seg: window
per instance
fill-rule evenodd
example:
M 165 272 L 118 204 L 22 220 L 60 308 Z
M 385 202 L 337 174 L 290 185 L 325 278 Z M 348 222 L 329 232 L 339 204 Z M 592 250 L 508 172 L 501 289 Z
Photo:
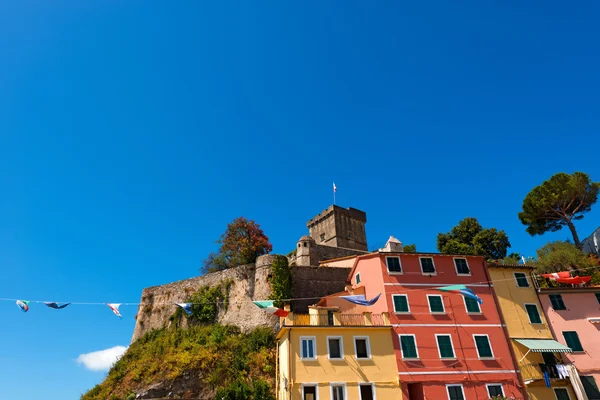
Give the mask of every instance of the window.
M 451 400 L 464 400 L 464 397 L 462 385 L 447 385 L 448 399 Z
M 370 356 L 369 341 L 367 337 L 356 337 L 354 338 L 355 346 L 355 354 L 357 359 L 363 359 L 370 358 Z
M 360 284 L 361 280 L 360 277 L 360 273 L 356 274 L 356 283 L 357 285 Z
M 570 400 L 570 397 L 568 393 L 568 389 L 564 388 L 554 388 L 554 392 L 557 400 Z
M 564 339 L 565 337 L 566 345 L 571 348 L 573 352 L 582 352 L 584 351 L 578 336 L 577 332 L 573 331 L 562 331 Z
M 537 306 L 538 305 L 532 304 L 525 304 L 525 307 L 531 324 L 541 324 L 542 322 Z
M 402 357 L 404 359 L 417 359 L 419 358 L 418 354 L 418 350 L 416 344 L 415 335 L 399 335 Z
M 490 344 L 489 339 L 487 335 L 473 335 L 479 358 L 481 359 L 488 358 L 494 358 L 494 356 Z
M 420 262 L 423 275 L 424 274 L 435 274 L 436 272 L 435 267 L 433 262 L 433 258 L 427 257 L 422 257 L 421 259 L 420 257 Z
M 552 306 L 553 310 L 566 310 L 566 306 L 565 305 L 561 295 L 559 294 L 552 294 L 548 296 L 551 302 Z
M 600 399 L 600 392 L 593 376 L 580 376 L 584 388 L 589 400 L 596 400 Z
M 456 269 L 457 274 L 460 275 L 470 275 L 470 270 L 468 266 L 467 260 L 463 258 L 455 258 L 454 261 Z
M 374 388 L 372 384 L 368 383 L 369 384 L 359 384 L 359 386 L 360 400 L 374 400 L 375 398 Z
M 488 384 L 486 385 L 489 397 L 491 398 L 499 396 L 500 397 L 504 397 L 504 394 L 503 389 L 501 384 Z
M 386 261 L 387 267 L 389 273 L 402 273 L 402 270 L 399 257 L 386 257 Z
M 479 303 L 475 300 L 469 297 L 462 296 L 464 300 L 467 313 L 481 313 L 481 311 Z
M 325 241 L 325 234 L 323 233 L 321 234 L 320 235 L 320 241 Z
M 515 272 L 514 275 L 517 285 L 517 287 L 529 287 L 529 283 L 527 277 L 528 276 L 524 273 L 521 273 Z
M 440 295 L 427 295 L 429 304 L 429 308 L 431 313 L 444 313 L 445 311 L 442 296 Z
M 410 309 L 408 301 L 407 295 L 392 295 L 393 302 L 394 306 L 394 312 L 397 313 L 410 313 Z
M 342 337 L 329 337 L 327 338 L 328 348 L 328 355 L 329 359 L 342 359 L 343 357 Z
M 600 293 L 595 293 L 596 298 L 599 303 L 600 303 Z
M 440 358 L 444 359 L 445 358 L 454 359 L 455 357 L 453 346 L 451 338 L 451 335 L 435 335 L 436 337 Z
M 317 400 L 317 385 L 315 384 L 302 384 L 302 400 Z
M 346 395 L 345 397 L 346 391 L 345 384 L 341 383 L 332 383 L 331 386 L 331 399 L 334 400 L 346 400 Z
M 308 360 L 316 360 L 316 341 L 315 337 L 300 337 L 301 345 L 301 359 Z

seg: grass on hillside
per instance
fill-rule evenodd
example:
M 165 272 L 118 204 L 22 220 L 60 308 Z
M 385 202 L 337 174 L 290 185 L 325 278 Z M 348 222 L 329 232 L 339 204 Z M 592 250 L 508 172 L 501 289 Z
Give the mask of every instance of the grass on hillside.
M 111 368 L 104 382 L 96 386 L 81 397 L 82 400 L 129 400 L 135 398 L 135 391 L 146 387 L 153 383 L 175 380 L 184 373 L 197 375 L 206 386 L 206 390 L 214 392 L 214 398 L 226 400 L 274 400 L 274 390 L 276 346 L 273 331 L 267 328 L 260 327 L 248 333 L 241 333 L 238 327 L 216 325 L 192 326 L 187 329 L 167 328 L 151 331 L 133 343 L 119 361 Z

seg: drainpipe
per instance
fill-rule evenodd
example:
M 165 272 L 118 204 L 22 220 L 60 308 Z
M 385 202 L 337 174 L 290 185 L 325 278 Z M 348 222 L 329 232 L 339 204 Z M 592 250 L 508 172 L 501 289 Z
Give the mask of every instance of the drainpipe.
M 512 345 L 512 341 L 508 334 L 508 332 L 505 320 L 497 300 L 497 296 L 494 289 L 492 285 L 492 280 L 490 276 L 485 258 L 482 262 L 482 266 L 488 282 L 488 286 L 493 297 L 495 306 L 500 319 L 505 337 L 508 344 L 509 349 L 515 368 L 519 371 L 517 374 L 519 382 L 521 386 L 521 391 L 524 399 L 529 399 L 526 388 L 514 350 Z

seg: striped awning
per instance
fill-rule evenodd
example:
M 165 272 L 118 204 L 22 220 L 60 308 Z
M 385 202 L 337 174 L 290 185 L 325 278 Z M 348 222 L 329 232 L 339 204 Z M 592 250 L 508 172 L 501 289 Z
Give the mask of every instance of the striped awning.
M 547 352 L 568 353 L 572 352 L 572 349 L 554 340 L 550 339 L 514 339 L 519 343 L 523 345 L 529 349 L 533 352 Z

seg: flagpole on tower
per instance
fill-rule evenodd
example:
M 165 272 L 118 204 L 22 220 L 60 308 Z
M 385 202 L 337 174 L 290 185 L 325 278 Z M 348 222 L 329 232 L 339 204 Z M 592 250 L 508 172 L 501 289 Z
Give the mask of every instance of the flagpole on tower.
M 336 194 L 337 188 L 335 184 L 335 182 L 333 182 L 333 203 L 335 206 L 336 198 Z

